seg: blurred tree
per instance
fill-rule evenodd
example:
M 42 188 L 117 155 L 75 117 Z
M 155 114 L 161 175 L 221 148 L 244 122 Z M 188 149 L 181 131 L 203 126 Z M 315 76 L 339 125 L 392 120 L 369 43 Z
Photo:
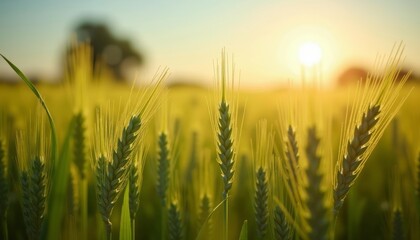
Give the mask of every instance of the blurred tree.
M 350 85 L 355 84 L 359 81 L 361 81 L 361 83 L 365 83 L 368 76 L 368 70 L 362 67 L 353 66 L 348 68 L 341 73 L 338 77 L 338 85 L 341 86 L 346 86 Z M 420 83 L 420 79 L 419 76 L 413 73 L 406 69 L 401 69 L 397 74 L 396 78 L 396 82 L 402 80 L 405 75 L 409 74 L 409 76 L 407 80 L 407 82 L 416 83 Z
M 358 67 L 354 66 L 347 69 L 340 74 L 338 78 L 338 84 L 341 86 L 346 86 L 357 83 L 358 81 L 362 81 L 362 83 L 364 83 L 368 75 L 368 71 L 364 68 L 362 67 Z
M 95 23 L 87 21 L 77 26 L 76 30 L 75 30 L 78 42 L 88 42 L 91 44 L 93 51 L 94 65 L 99 62 L 107 66 L 115 76 L 116 80 L 121 81 L 128 77 L 128 72 L 134 68 L 140 66 L 144 61 L 144 56 L 132 47 L 131 43 L 126 39 L 122 39 L 118 38 L 109 30 L 108 26 L 102 23 Z

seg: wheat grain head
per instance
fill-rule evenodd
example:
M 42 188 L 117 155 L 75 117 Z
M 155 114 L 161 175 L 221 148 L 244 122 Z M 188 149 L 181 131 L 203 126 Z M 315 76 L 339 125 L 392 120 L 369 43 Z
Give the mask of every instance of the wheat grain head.
M 363 168 L 367 160 L 383 134 L 385 129 L 398 111 L 407 96 L 401 97 L 399 93 L 408 77 L 408 74 L 401 79 L 397 79 L 400 71 L 399 65 L 401 61 L 403 50 L 403 46 L 399 45 L 392 52 L 380 71 L 384 72 L 380 75 L 369 75 L 365 86 L 359 85 L 354 102 L 344 124 L 342 136 L 340 143 L 339 154 L 335 172 L 333 197 L 334 199 L 334 213 L 337 215 L 351 187 L 355 182 Z

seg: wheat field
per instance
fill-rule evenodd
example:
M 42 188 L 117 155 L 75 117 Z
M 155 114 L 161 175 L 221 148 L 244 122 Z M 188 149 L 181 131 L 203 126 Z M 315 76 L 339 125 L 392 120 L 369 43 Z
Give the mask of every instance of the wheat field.
M 1 239 L 420 239 L 420 131 L 419 88 L 406 82 L 406 77 L 399 78 L 401 48 L 394 49 L 385 63 L 369 76 L 367 81 L 347 88 L 325 89 L 313 84 L 270 90 L 239 89 L 236 71 L 223 50 L 215 68 L 214 87 L 181 86 L 165 87 L 170 70 L 162 68 L 148 84 L 127 86 L 109 81 L 106 72 L 93 72 L 90 47 L 82 44 L 66 62 L 68 71 L 64 83 L 59 85 L 32 85 L 18 68 L 8 62 L 23 80 L 17 85 L 0 85 L 0 186 Z

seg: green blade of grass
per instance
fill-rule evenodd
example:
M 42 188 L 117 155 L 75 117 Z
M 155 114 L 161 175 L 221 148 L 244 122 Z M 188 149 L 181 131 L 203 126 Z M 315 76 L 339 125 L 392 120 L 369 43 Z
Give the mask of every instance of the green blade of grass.
M 122 240 L 132 240 L 131 227 L 131 223 L 129 205 L 129 200 L 128 187 L 126 187 L 124 194 L 123 204 L 122 207 L 120 224 L 119 239 Z
M 247 220 L 245 220 L 242 226 L 240 234 L 239 240 L 248 240 L 248 225 Z
M 59 239 L 61 230 L 63 214 L 64 214 L 65 203 L 67 196 L 67 189 L 69 177 L 70 170 L 70 146 L 71 140 L 75 126 L 75 121 L 73 118 L 68 127 L 67 131 L 61 150 L 59 158 L 59 162 L 52 177 L 53 177 L 52 181 L 53 187 L 52 186 L 50 197 L 48 201 L 48 210 L 44 227 L 45 228 L 42 233 L 43 234 L 41 239 L 48 239 L 52 240 Z
M 57 151 L 58 153 L 57 144 L 57 137 L 55 125 L 53 119 L 47 106 L 42 96 L 37 89 L 32 83 L 24 74 L 21 70 L 5 57 L 4 55 L 0 54 L 1 56 L 15 72 L 25 83 L 38 99 L 40 102 L 46 113 L 48 117 L 49 124 L 51 129 L 51 147 L 52 149 L 51 154 L 51 158 L 54 164 L 56 163 Z
M 219 207 L 223 205 L 223 204 L 226 200 L 226 198 L 222 200 L 210 213 L 205 220 L 200 229 L 197 235 L 196 240 L 198 240 L 202 238 L 203 237 L 202 235 L 204 231 L 202 230 L 206 227 L 205 226 L 211 217 Z

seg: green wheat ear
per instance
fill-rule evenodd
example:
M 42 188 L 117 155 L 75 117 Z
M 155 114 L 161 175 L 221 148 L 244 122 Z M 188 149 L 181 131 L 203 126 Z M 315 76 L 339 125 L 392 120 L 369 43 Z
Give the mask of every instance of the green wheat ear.
M 343 159 L 342 163 L 337 174 L 337 182 L 333 192 L 334 202 L 334 212 L 336 216 L 343 204 L 344 200 L 347 195 L 349 190 L 353 184 L 358 174 L 355 172 L 359 171 L 362 163 L 361 156 L 366 150 L 367 148 L 375 127 L 379 119 L 380 109 L 380 105 L 375 105 L 370 107 L 363 115 L 359 126 L 354 129 L 354 134 L 352 139 L 348 142 L 347 147 L 346 154 Z
M 22 171 L 20 176 L 22 195 L 22 206 L 23 218 L 26 229 L 26 232 L 28 237 L 33 236 L 32 233 L 33 232 L 31 224 L 33 215 L 31 211 L 30 189 L 29 177 L 27 171 Z
M 140 192 L 139 177 L 140 177 L 138 173 L 139 172 L 138 168 L 138 164 L 134 164 L 134 162 L 133 162 L 130 169 L 129 180 L 129 203 L 130 217 L 133 221 L 136 217 L 137 212 L 139 207 L 140 197 Z
M 162 206 L 166 205 L 167 196 L 167 192 L 169 184 L 169 163 L 170 165 L 169 159 L 169 155 L 168 142 L 166 133 L 162 132 L 159 136 L 158 145 L 159 150 L 158 155 L 158 163 L 157 170 L 158 168 L 157 179 L 157 191 L 158 195 L 160 198 Z
M 220 163 L 219 164 L 222 174 L 224 190 L 223 191 L 223 198 L 226 198 L 232 186 L 232 180 L 234 173 L 234 168 L 233 170 L 234 162 L 234 155 L 232 135 L 231 120 L 231 115 L 229 110 L 229 106 L 224 99 L 222 101 L 219 108 L 219 122 L 218 143 Z
M 255 199 L 254 207 L 256 223 L 257 223 L 257 234 L 260 239 L 262 239 L 266 236 L 269 221 L 268 200 L 269 189 L 267 180 L 266 171 L 260 166 L 256 174 L 256 183 L 255 188 L 256 190 L 254 199 Z
M 73 153 L 74 161 L 77 167 L 79 172 L 82 179 L 85 179 L 86 175 L 87 168 L 86 149 L 87 144 L 86 141 L 86 133 L 85 118 L 82 112 L 80 111 L 74 115 L 75 125 L 73 138 L 73 142 L 74 146 L 73 149 Z
M 279 206 L 276 206 L 274 210 L 274 238 L 277 240 L 290 240 L 292 239 L 291 234 L 290 227 L 288 223 L 284 213 Z
M 133 150 L 133 145 L 138 135 L 141 124 L 139 115 L 131 117 L 128 125 L 123 130 L 121 136 L 118 140 L 117 147 L 112 156 L 112 161 L 107 160 L 105 157 L 99 157 L 97 167 L 97 179 L 98 203 L 99 211 L 106 226 L 108 239 L 111 238 L 111 233 L 112 224 L 110 219 L 114 206 L 126 185 L 131 163 L 131 154 Z
M 291 125 L 289 125 L 287 133 L 287 138 L 288 142 L 286 148 L 286 154 L 287 158 L 290 163 L 290 166 L 294 166 L 297 167 L 299 163 L 299 150 L 297 141 L 296 134 L 295 130 L 293 129 Z
M 212 210 L 212 206 L 210 197 L 206 194 L 201 197 L 199 209 L 198 220 L 198 228 L 199 230 L 202 226 L 203 227 L 205 228 L 203 230 L 205 234 L 204 239 L 211 239 L 212 233 L 212 222 L 211 217 L 206 221 L 206 220 L 209 216 Z M 204 227 L 203 224 L 207 224 Z
M 350 115 L 346 119 L 344 130 L 340 145 L 339 156 L 336 166 L 334 181 L 333 199 L 334 201 L 334 214 L 336 218 L 339 211 L 351 187 L 362 170 L 367 160 L 378 143 L 388 125 L 398 112 L 408 95 L 401 97 L 400 93 L 410 74 L 407 74 L 400 78 L 400 69 L 399 64 L 402 58 L 403 48 L 401 43 L 391 54 L 386 63 L 381 74 L 373 75 L 369 76 L 363 88 L 359 88 L 356 94 L 355 103 L 351 109 Z
M 286 151 L 285 151 L 287 162 L 288 160 L 288 166 L 289 176 L 294 179 L 290 179 L 289 181 L 292 181 L 296 184 L 294 185 L 299 184 L 298 174 L 299 154 L 299 149 L 296 135 L 296 131 L 293 129 L 291 125 L 288 126 L 287 134 Z
M 45 216 L 46 204 L 46 199 L 47 183 L 45 171 L 45 165 L 42 161 L 40 157 L 35 157 L 31 162 L 29 171 L 22 171 L 21 173 L 22 199 L 22 209 L 24 217 L 24 221 L 26 228 L 27 235 L 29 239 L 40 239 L 41 235 L 41 230 L 43 222 Z
M 171 202 L 169 206 L 168 212 L 169 238 L 171 240 L 179 240 L 183 239 L 183 227 L 181 215 L 177 202 Z

